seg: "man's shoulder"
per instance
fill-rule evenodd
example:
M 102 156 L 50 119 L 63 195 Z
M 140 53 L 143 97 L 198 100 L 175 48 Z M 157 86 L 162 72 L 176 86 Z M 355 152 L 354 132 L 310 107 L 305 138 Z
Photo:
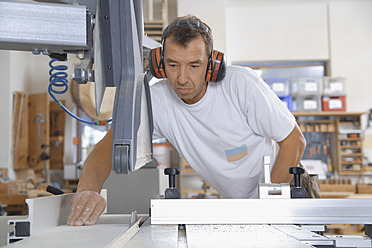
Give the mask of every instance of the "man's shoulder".
M 166 86 L 168 82 L 169 81 L 165 78 L 164 79 L 160 79 L 154 80 L 153 78 L 150 82 L 150 88 L 153 89 L 157 89 L 162 87 L 166 87 Z M 151 81 L 153 80 L 156 81 L 152 83 Z
M 226 71 L 226 75 L 224 79 L 222 84 L 224 88 L 234 89 L 236 88 L 240 90 L 246 89 L 247 90 L 251 90 L 253 86 L 254 88 L 260 82 L 260 78 L 255 71 L 248 67 L 246 67 L 230 65 L 231 66 L 227 66 Z
M 165 94 L 168 90 L 168 80 L 166 79 L 162 79 L 158 81 L 157 81 L 153 84 L 150 85 L 150 90 L 152 95 L 154 95 Z
M 256 75 L 256 74 L 252 68 L 248 67 L 233 65 L 229 65 L 228 67 L 227 65 L 227 72 L 233 74 L 251 75 Z
M 152 105 L 157 106 L 161 106 L 165 107 L 169 105 L 170 105 L 170 103 L 176 100 L 174 94 L 172 94 L 173 89 L 171 87 L 168 80 L 166 79 L 162 79 L 153 84 L 151 84 L 150 89 L 151 99 Z

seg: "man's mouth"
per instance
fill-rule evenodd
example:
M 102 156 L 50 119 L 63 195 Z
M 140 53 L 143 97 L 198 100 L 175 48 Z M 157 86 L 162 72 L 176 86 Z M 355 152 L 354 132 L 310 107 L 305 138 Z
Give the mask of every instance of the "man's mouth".
M 182 94 L 186 94 L 190 92 L 192 90 L 189 88 L 177 88 L 177 91 Z

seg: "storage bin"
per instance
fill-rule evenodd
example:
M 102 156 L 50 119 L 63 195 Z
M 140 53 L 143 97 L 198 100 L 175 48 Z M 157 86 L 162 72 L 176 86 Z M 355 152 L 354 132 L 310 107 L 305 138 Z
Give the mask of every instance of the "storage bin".
M 325 111 L 346 111 L 346 96 L 323 96 L 322 99 L 322 110 Z
M 346 95 L 345 82 L 346 81 L 345 78 L 339 77 L 324 77 L 323 80 L 323 94 L 327 96 L 344 96 Z
M 279 96 L 279 98 L 288 109 L 290 111 L 294 110 L 293 109 L 293 98 L 290 94 L 289 96 Z
M 323 78 L 319 77 L 320 78 L 313 78 L 307 77 L 309 78 L 296 78 L 292 80 L 292 86 L 291 84 L 292 90 L 292 94 L 297 96 L 316 95 L 322 95 L 323 93 Z
M 263 80 L 269 85 L 269 86 L 274 93 L 279 96 L 286 96 L 290 95 L 290 80 L 287 78 L 267 78 Z
M 293 111 L 296 112 L 318 112 L 322 110 L 321 105 L 321 96 L 297 96 L 293 98 Z

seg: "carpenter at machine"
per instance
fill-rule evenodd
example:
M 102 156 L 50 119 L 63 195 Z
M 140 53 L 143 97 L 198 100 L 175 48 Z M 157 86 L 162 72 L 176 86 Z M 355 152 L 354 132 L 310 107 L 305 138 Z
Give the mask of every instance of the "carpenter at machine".
M 103 214 L 97 223 L 91 226 L 67 226 L 66 223 L 71 206 L 72 194 L 62 194 L 40 198 L 26 199 L 30 213 L 27 218 L 10 220 L 6 227 L 1 227 L 1 232 L 7 230 L 8 247 L 202 247 L 372 247 L 372 199 L 305 199 L 306 190 L 300 186 L 300 174 L 304 172 L 297 167 L 290 170 L 295 178 L 295 187 L 291 189 L 289 184 L 271 184 L 268 170 L 269 158 L 265 157 L 262 161 L 265 183 L 259 185 L 259 199 L 179 199 L 179 193 L 175 181 L 179 169 L 169 168 L 165 172 L 169 177 L 169 187 L 165 192 L 165 196 L 156 197 L 149 202 L 150 216 L 131 214 Z M 116 93 L 113 116 L 111 121 L 113 130 L 112 159 L 113 170 L 117 173 L 128 173 L 140 168 L 151 161 L 151 128 L 152 118 L 147 75 L 144 73 L 143 58 L 143 47 L 154 48 L 159 44 L 143 36 L 142 6 L 140 0 L 122 0 L 76 1 L 61 0 L 59 4 L 32 2 L 0 1 L 0 49 L 29 51 L 35 54 L 44 54 L 53 57 L 51 64 L 53 70 L 62 70 L 53 64 L 66 59 L 66 53 L 77 53 L 82 60 L 81 67 L 75 68 L 73 78 L 78 82 L 94 81 L 96 89 L 97 113 L 100 105 L 105 87 L 116 87 Z M 322 236 L 327 224 L 364 224 L 366 236 Z M 49 89 L 54 100 L 64 108 L 54 95 L 66 79 L 66 75 L 57 73 L 52 71 Z

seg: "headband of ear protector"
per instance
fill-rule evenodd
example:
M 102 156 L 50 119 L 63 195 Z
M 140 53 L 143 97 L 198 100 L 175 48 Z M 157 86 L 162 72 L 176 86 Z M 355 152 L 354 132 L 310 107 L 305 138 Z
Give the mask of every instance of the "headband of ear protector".
M 209 58 L 205 78 L 206 81 L 216 82 L 221 81 L 224 77 L 226 73 L 226 66 L 224 53 L 220 52 L 216 50 L 212 50 L 212 52 Z M 154 77 L 159 78 L 167 78 L 164 67 L 164 61 L 162 47 L 157 47 L 159 48 L 152 49 L 149 54 L 149 64 L 150 72 Z M 169 25 L 164 31 L 162 37 L 163 45 L 166 36 L 169 31 L 175 28 L 183 26 L 191 26 L 198 29 L 208 32 L 209 30 L 207 26 L 200 22 L 196 20 L 192 19 L 182 19 L 178 21 Z

